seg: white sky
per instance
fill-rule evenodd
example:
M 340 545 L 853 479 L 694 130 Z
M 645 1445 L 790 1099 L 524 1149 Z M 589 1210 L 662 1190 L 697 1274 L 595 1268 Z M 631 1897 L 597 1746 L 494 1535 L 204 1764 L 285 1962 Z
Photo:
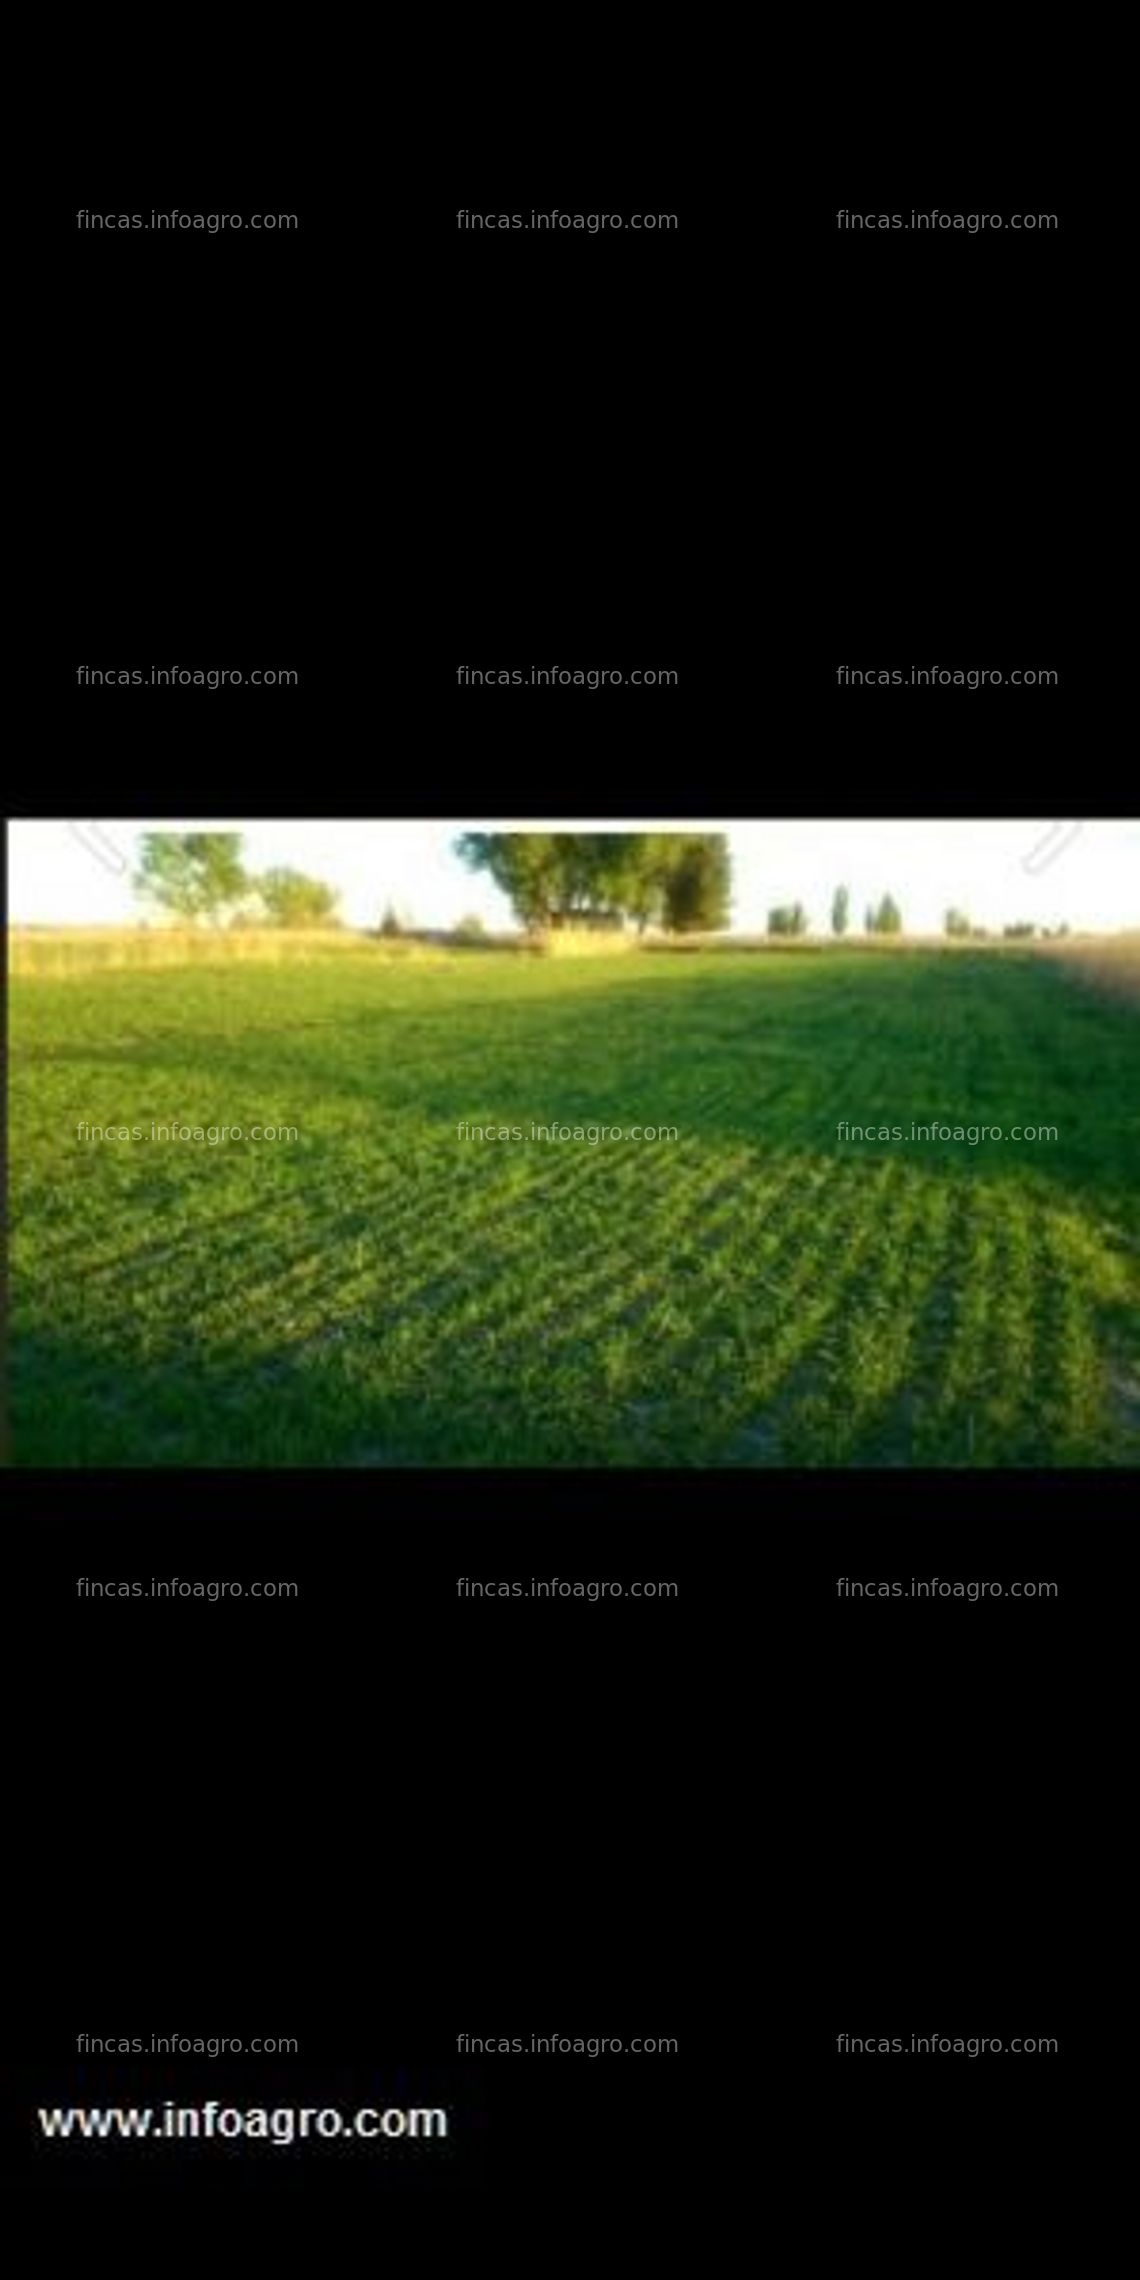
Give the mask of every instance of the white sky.
M 467 819 L 455 822 L 189 819 L 92 823 L 16 821 L 9 824 L 9 910 L 12 924 L 130 923 L 140 912 L 129 884 L 143 830 L 239 830 L 247 867 L 293 866 L 339 889 L 341 914 L 349 924 L 375 926 L 390 901 L 407 923 L 446 927 L 471 912 L 496 929 L 511 924 L 509 907 L 487 879 L 470 874 L 451 850 L 461 829 L 716 829 L 728 833 L 733 861 L 733 929 L 762 932 L 770 905 L 801 900 L 815 930 L 827 930 L 833 888 L 842 881 L 850 888 L 853 931 L 861 927 L 865 905 L 890 891 L 900 903 L 908 932 L 939 932 L 949 903 L 964 909 L 975 924 L 995 927 L 1018 920 L 1104 931 L 1140 926 L 1140 821 L 1129 819 L 1056 824 L 1047 820 L 751 820 L 589 819 Z

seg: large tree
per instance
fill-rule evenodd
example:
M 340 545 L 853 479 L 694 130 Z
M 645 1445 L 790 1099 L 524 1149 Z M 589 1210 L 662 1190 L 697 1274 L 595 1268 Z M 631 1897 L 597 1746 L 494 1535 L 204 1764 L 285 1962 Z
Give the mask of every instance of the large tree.
M 727 925 L 730 899 L 731 873 L 727 839 L 721 833 L 681 836 L 667 874 L 664 895 L 664 923 L 671 932 L 717 931 Z
M 519 921 L 531 929 L 549 922 L 560 892 L 559 867 L 555 835 L 547 834 L 467 832 L 457 841 L 457 851 L 472 870 L 485 870 L 508 899 Z
M 902 930 L 902 916 L 899 906 L 889 894 L 884 894 L 877 908 L 868 908 L 866 919 L 866 932 L 885 935 L 899 934 Z
M 729 873 L 727 843 L 718 835 L 627 833 L 468 833 L 459 839 L 456 850 L 472 869 L 486 871 L 508 898 L 519 921 L 528 928 L 573 926 L 601 917 L 632 918 L 640 928 L 659 920 L 678 930 L 724 925 L 727 915 Z
M 338 894 L 331 887 L 294 869 L 279 867 L 268 871 L 251 882 L 264 905 L 271 923 L 284 927 L 317 927 L 333 923 Z
M 171 911 L 178 918 L 194 922 L 205 917 L 219 924 L 226 912 L 241 902 L 250 885 L 241 861 L 241 836 L 236 833 L 200 833 L 178 834 L 161 832 L 143 835 L 139 864 L 133 883 L 137 892 Z
M 835 889 L 831 910 L 831 932 L 837 937 L 843 937 L 848 930 L 850 901 L 849 892 L 845 885 L 840 885 Z
M 792 906 L 776 906 L 769 911 L 767 931 L 771 937 L 800 937 L 808 932 L 808 917 L 803 905 L 798 901 Z

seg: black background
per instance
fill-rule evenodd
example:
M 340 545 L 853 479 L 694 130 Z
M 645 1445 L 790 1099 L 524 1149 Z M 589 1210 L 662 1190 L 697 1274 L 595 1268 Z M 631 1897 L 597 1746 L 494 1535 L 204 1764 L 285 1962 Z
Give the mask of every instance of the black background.
M 901 203 L 896 192 L 886 212 L 1000 212 L 1006 227 L 969 232 L 935 225 L 898 230 L 838 225 L 840 211 L 879 212 L 863 184 L 820 219 L 829 232 L 827 281 L 834 322 L 826 476 L 836 505 L 832 533 L 839 587 L 851 598 L 840 624 L 867 662 L 955 663 L 960 643 L 972 644 L 962 663 L 1076 667 L 1070 587 L 1081 473 L 1080 454 L 1065 447 L 1076 391 L 1068 350 L 1089 298 L 1088 216 L 1067 197 L 1058 209 L 1047 196 L 1013 195 L 1008 185 L 960 196 L 925 180 Z M 1014 231 L 1009 219 L 1024 206 L 1057 214 L 1057 227 Z M 883 595 L 868 591 L 867 566 L 883 579 Z
M 972 174 L 946 153 L 868 171 L 864 149 L 793 195 L 759 199 L 730 145 L 711 170 L 668 148 L 587 170 L 565 145 L 489 165 L 485 137 L 453 157 L 450 189 L 381 210 L 351 146 L 331 170 L 290 159 L 206 189 L 186 167 L 161 169 L 147 197 L 121 172 L 97 196 L 86 173 L 57 208 L 50 257 L 68 282 L 56 408 L 60 447 L 58 601 L 43 661 L 53 732 L 142 788 L 178 765 L 231 784 L 235 752 L 253 784 L 309 793 L 315 747 L 329 810 L 379 789 L 369 749 L 379 741 L 393 813 L 414 770 L 438 812 L 463 803 L 473 781 L 527 813 L 550 789 L 543 762 L 586 813 L 615 802 L 614 761 L 669 814 L 690 812 L 696 759 L 705 813 L 775 810 L 805 765 L 813 801 L 906 813 L 937 766 L 948 811 L 1070 807 L 1075 747 L 1111 809 L 1118 763 L 1110 725 L 1123 692 L 1118 613 L 1098 532 L 1111 471 L 1111 217 L 1058 160 Z M 76 668 L 121 664 L 293 669 L 296 686 L 230 690 L 79 687 Z M 92 202 L 106 210 L 297 211 L 297 232 L 78 231 L 73 215 Z M 1055 211 L 1050 232 L 839 229 L 837 213 Z M 675 232 L 460 229 L 459 214 L 677 212 Z M 538 668 L 622 671 L 619 688 L 475 685 L 459 675 Z M 1002 671 L 1003 687 L 843 685 L 839 674 L 912 669 Z M 674 686 L 632 687 L 632 671 L 676 672 Z M 1013 671 L 1056 672 L 1056 685 L 1014 688 Z
M 12 2004 L 6 2155 L 43 2189 L 271 2187 L 278 2170 L 295 2191 L 493 2194 L 516 2211 L 573 2189 L 580 2208 L 606 2194 L 668 2225 L 685 2168 L 741 2151 L 766 2083 L 784 2082 L 791 2115 L 807 2100 L 832 2162 L 866 2190 L 866 2163 L 922 2161 L 997 2128 L 1009 2163 L 1070 2134 L 1113 2063 L 1112 1882 L 1118 1783 L 1120 1533 L 1133 1484 L 1120 1476 L 875 1474 L 841 1475 L 16 1475 L 14 1691 L 22 1735 L 15 1783 L 30 1969 Z M 453 2127 L 446 2151 L 225 2152 L 37 2148 L 28 2125 L 36 2104 L 158 2102 L 167 2096 L 238 2103 L 446 2103 Z M 293 2058 L 81 2060 L 73 2049 L 78 2033 L 295 2034 Z M 296 1577 L 297 1600 L 147 1601 L 79 1594 L 79 1577 Z M 462 2034 L 675 2034 L 677 2056 L 460 2055 Z M 474 1599 L 457 1584 L 537 1576 L 676 1579 L 673 1600 Z M 839 2054 L 842 2034 L 1057 2037 L 1058 2054 Z M 912 1578 L 1003 1581 L 1001 1599 L 841 1596 L 837 1581 Z M 1014 1600 L 1013 1579 L 1057 1582 L 1057 1596 Z
M 56 622 L 59 690 L 70 734 L 119 752 L 137 768 L 157 737 L 187 756 L 202 741 L 242 754 L 256 774 L 273 752 L 295 764 L 334 704 L 347 725 L 366 686 L 359 571 L 370 545 L 361 493 L 364 315 L 360 303 L 357 230 L 346 183 L 343 212 L 294 170 L 265 169 L 269 181 L 224 180 L 178 167 L 160 171 L 141 197 L 138 179 L 76 180 L 73 204 L 59 206 L 56 263 L 65 284 L 72 405 L 62 428 L 64 495 L 68 496 L 66 606 Z M 97 669 L 236 668 L 247 677 L 241 687 L 80 685 L 79 665 Z M 75 216 L 83 210 L 108 214 L 241 213 L 243 230 L 79 228 Z M 297 228 L 253 231 L 248 216 L 261 211 L 297 214 Z M 297 683 L 254 689 L 248 675 L 269 669 L 294 671 Z
M 614 691 L 623 733 L 669 734 L 683 689 L 701 657 L 688 596 L 702 472 L 698 438 L 708 395 L 698 347 L 710 309 L 700 281 L 700 221 L 688 205 L 674 229 L 632 230 L 630 212 L 676 210 L 656 191 L 634 198 L 619 182 L 610 195 L 579 183 L 561 193 L 554 182 L 548 192 L 498 209 L 481 189 L 478 211 L 623 213 L 627 226 L 621 231 L 457 226 L 466 199 L 440 218 L 453 240 L 448 259 L 455 390 L 446 478 L 453 500 L 451 570 L 456 662 L 483 669 L 569 666 L 676 670 L 678 687 Z M 478 720 L 485 702 L 497 721 L 523 709 L 527 732 L 564 719 L 598 691 L 478 686 L 458 689 L 459 718 Z
M 40 673 L 60 812 L 401 812 L 411 785 L 432 812 L 586 812 L 779 813 L 791 786 L 809 812 L 1042 812 L 1070 806 L 1077 729 L 1086 802 L 1112 700 L 1111 663 L 1090 674 L 1082 485 L 1098 340 L 1093 279 L 1105 229 L 1027 91 L 1015 106 L 1014 173 L 996 181 L 1011 126 L 972 104 L 933 141 L 928 100 L 890 102 L 887 144 L 838 56 L 827 64 L 831 118 L 815 110 L 817 58 L 779 59 L 758 101 L 734 97 L 732 57 L 605 74 L 554 123 L 556 60 L 491 102 L 500 44 L 482 35 L 474 80 L 463 53 L 429 142 L 403 57 L 376 113 L 316 81 L 306 97 L 212 93 L 204 119 L 173 136 L 165 105 L 138 104 L 126 146 L 101 110 L 43 245 L 57 354 L 46 402 L 55 578 Z M 1124 1501 L 1113 1479 L 174 1477 L 14 1477 L 9 1534 L 20 1918 L 8 2088 L 10 2167 L 44 2186 L 144 2188 L 136 2157 L 35 2152 L 30 2104 L 195 2095 L 317 2103 L 388 2085 L 453 2099 L 462 2127 L 429 2179 L 571 2214 L 608 2189 L 638 2239 L 672 2218 L 690 2167 L 803 2162 L 879 2211 L 930 2168 L 944 2234 L 1001 2146 L 1047 2163 L 1071 2139 L 1107 2058 L 1101 1898 L 1114 1767 L 1109 1617 Z M 157 2079 L 71 2057 L 79 2032 L 296 2033 L 304 2052 L 270 2080 L 250 2061 Z M 77 1575 L 298 1574 L 297 1606 L 79 1604 Z M 457 1575 L 677 1575 L 677 1605 L 459 1605 Z M 1057 1606 L 841 1604 L 836 1575 L 1058 1575 Z M 455 2059 L 462 2032 L 676 2033 L 680 2059 Z M 838 690 L 836 665 L 1059 665 L 1060 692 Z M 1060 237 L 840 234 L 838 209 L 1059 210 Z M 78 690 L 77 664 L 296 666 L 298 691 Z M 460 690 L 456 667 L 521 663 L 678 667 L 676 690 Z M 841 2057 L 840 2033 L 1057 2033 L 1059 2058 Z M 76 210 L 299 211 L 298 236 L 78 233 Z M 682 230 L 655 236 L 459 232 L 457 211 L 678 211 Z M 214 2166 L 171 2157 L 170 2182 L 347 2188 L 344 2163 L 263 2151 Z M 359 2181 L 424 2191 L 402 2159 Z
M 460 2054 L 458 2036 L 674 2036 L 690 2062 L 703 2033 L 690 1990 L 689 1848 L 704 1814 L 680 1816 L 708 1708 L 694 1657 L 706 1589 L 685 1548 L 692 1488 L 668 1479 L 631 1485 L 618 1526 L 598 1476 L 105 1474 L 95 1478 L 20 1474 L 20 1717 L 28 1732 L 19 1808 L 40 1834 L 26 1861 L 36 1966 L 17 2009 L 6 2155 L 25 2153 L 41 2186 L 189 2182 L 197 2192 L 283 2176 L 421 2193 L 425 2179 L 525 2200 L 545 2177 L 651 2179 L 675 2122 L 683 2055 Z M 447 2150 L 352 2151 L 147 2149 L 37 2147 L 29 2138 L 32 2106 L 214 2097 L 242 2104 L 400 2103 L 445 2103 L 452 2118 Z M 77 2034 L 293 2034 L 301 2048 L 289 2058 L 81 2058 Z M 244 1580 L 242 1600 L 139 1599 L 79 1592 L 79 1579 L 148 1581 L 151 1576 Z M 621 1599 L 478 1597 L 458 1585 L 536 1577 L 623 1582 Z M 247 1590 L 254 1577 L 297 1580 L 297 1597 L 256 1601 Z M 634 1599 L 634 1578 L 675 1582 L 676 1595 Z

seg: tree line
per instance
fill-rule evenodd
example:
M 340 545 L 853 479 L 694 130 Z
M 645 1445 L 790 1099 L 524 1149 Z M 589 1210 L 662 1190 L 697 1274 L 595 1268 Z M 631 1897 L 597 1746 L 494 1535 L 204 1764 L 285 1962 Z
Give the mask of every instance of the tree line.
M 657 924 L 672 932 L 715 931 L 727 925 L 732 880 L 727 840 L 723 834 L 481 834 L 462 834 L 455 849 L 471 870 L 486 872 L 507 896 L 518 922 L 529 930 L 584 925 Z M 335 923 L 336 892 L 321 881 L 285 866 L 254 875 L 244 864 L 239 833 L 144 834 L 133 884 L 138 895 L 187 922 L 259 922 L 283 926 L 318 926 Z M 378 930 L 388 935 L 405 931 L 389 905 Z M 481 930 L 476 920 L 462 922 L 472 937 Z
M 240 833 L 148 833 L 142 837 L 139 865 L 131 883 L 138 895 L 188 923 L 259 922 L 279 926 L 322 926 L 334 923 L 338 894 L 324 883 L 289 867 L 274 867 L 258 875 L 245 870 Z
M 528 931 L 577 927 L 655 927 L 676 935 L 722 931 L 727 926 L 731 900 L 731 862 L 727 838 L 721 833 L 466 833 L 455 842 L 455 851 L 471 871 L 485 873 L 508 899 L 517 922 Z M 184 921 L 302 927 L 336 926 L 338 895 L 328 884 L 287 866 L 255 874 L 245 868 L 239 833 L 144 834 L 133 884 L 138 894 Z M 773 938 L 800 938 L 812 931 L 809 914 L 801 901 L 769 909 L 766 932 Z M 865 909 L 864 931 L 871 936 L 899 936 L 904 930 L 902 909 L 890 892 Z M 974 925 L 966 913 L 952 906 L 944 914 L 944 933 L 951 939 L 990 939 L 990 930 Z M 839 884 L 831 898 L 830 931 L 839 940 L 850 925 L 850 889 Z M 1065 924 L 1051 930 L 1022 921 L 1002 928 L 1005 939 L 1055 938 L 1069 933 Z M 474 941 L 484 933 L 480 920 L 468 919 L 455 933 Z M 384 935 L 405 931 L 389 906 L 378 930 Z
M 802 903 L 777 906 L 769 910 L 767 922 L 768 935 L 778 937 L 799 937 L 810 932 L 810 919 Z M 865 912 L 864 929 L 867 934 L 897 935 L 903 931 L 902 913 L 894 898 L 885 893 L 877 905 L 869 905 Z M 850 897 L 848 887 L 842 885 L 836 888 L 832 899 L 830 919 L 831 931 L 836 938 L 842 938 L 848 932 L 850 917 Z
M 471 870 L 484 872 L 508 898 L 517 921 L 528 930 L 632 923 L 643 933 L 652 923 L 674 934 L 722 930 L 728 923 L 731 888 L 731 865 L 727 839 L 723 834 L 631 833 L 467 833 L 457 840 L 456 851 Z

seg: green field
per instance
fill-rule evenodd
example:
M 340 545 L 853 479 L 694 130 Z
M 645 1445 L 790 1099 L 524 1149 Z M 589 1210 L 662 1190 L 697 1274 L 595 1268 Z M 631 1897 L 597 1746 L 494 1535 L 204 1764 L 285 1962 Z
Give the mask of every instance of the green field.
M 396 964 L 364 948 L 317 964 L 212 966 L 13 981 L 11 997 L 11 1350 L 17 1464 L 1107 1465 L 1138 1455 L 1140 1063 L 1136 1009 L 1090 991 L 1033 955 L 925 952 L 654 956 L 559 961 L 480 953 Z M 840 1122 L 1054 1125 L 1056 1143 L 840 1143 Z M 456 1125 L 546 1122 L 675 1125 L 676 1142 L 463 1142 Z M 195 1125 L 292 1124 L 292 1143 L 79 1141 L 77 1123 L 143 1125 L 173 1117 Z

